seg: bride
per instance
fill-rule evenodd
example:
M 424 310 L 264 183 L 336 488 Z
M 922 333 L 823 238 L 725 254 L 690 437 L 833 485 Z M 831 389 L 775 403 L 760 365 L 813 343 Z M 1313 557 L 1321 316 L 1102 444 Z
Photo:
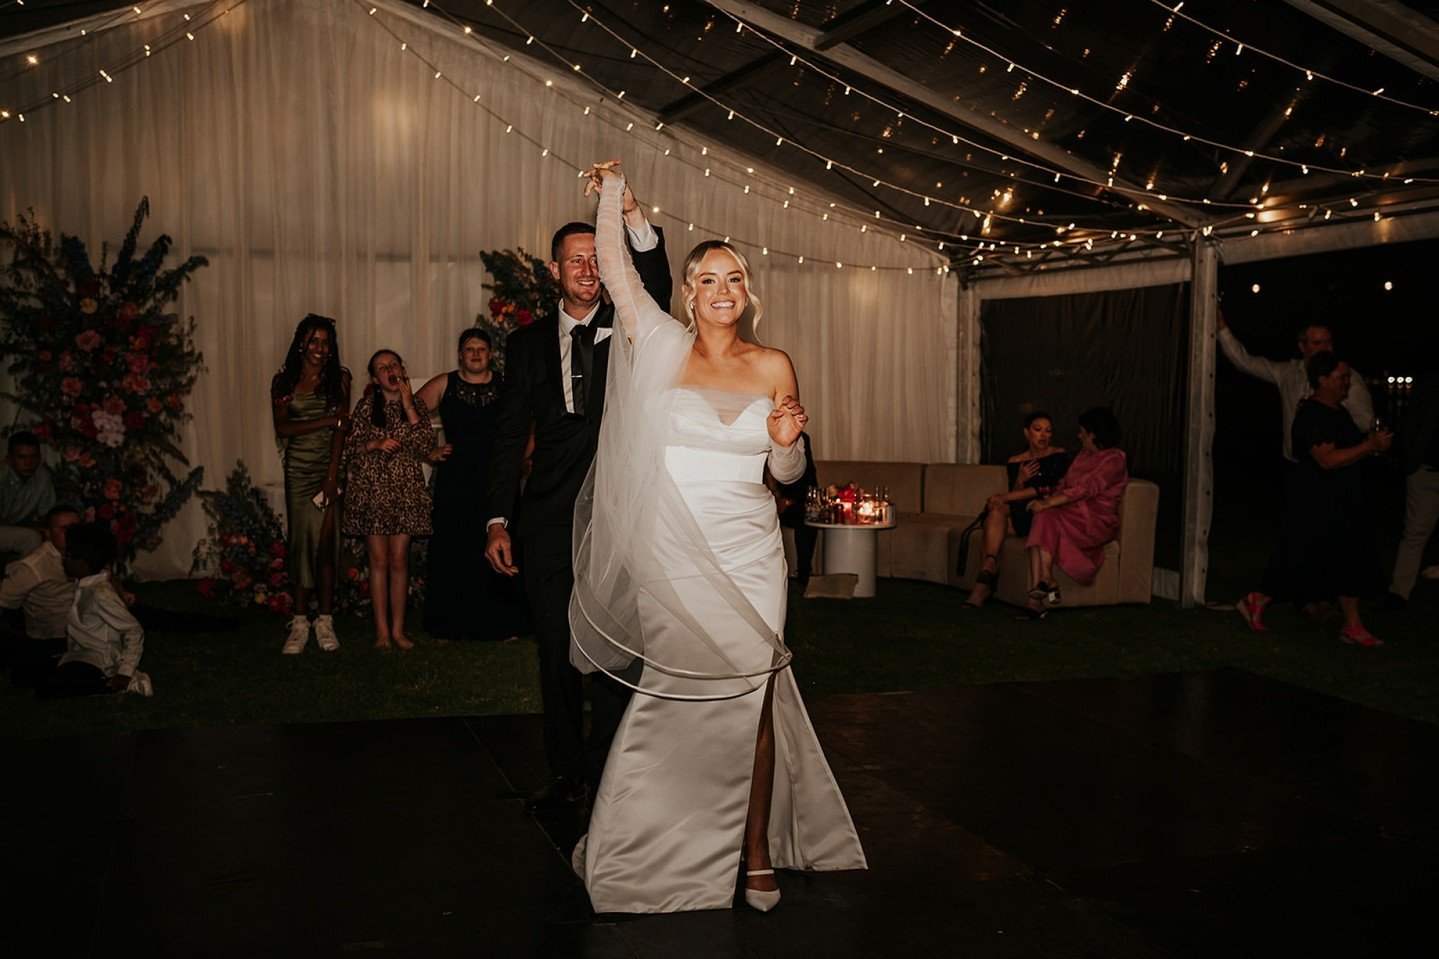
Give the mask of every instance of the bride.
M 787 354 L 741 340 L 741 316 L 761 311 L 743 255 L 726 243 L 704 241 L 691 252 L 685 264 L 683 292 L 688 328 L 673 320 L 646 294 L 629 260 L 620 224 L 624 176 L 613 162 L 596 164 L 585 190 L 601 194 L 595 241 L 601 277 L 626 333 L 611 350 L 605 412 L 596 460 L 576 505 L 572 662 L 583 671 L 602 670 L 636 689 L 613 740 L 588 829 L 572 857 L 597 912 L 651 913 L 730 907 L 742 863 L 745 901 L 766 912 L 780 900 L 774 869 L 840 870 L 866 868 L 857 833 L 804 709 L 783 638 L 787 581 L 776 510 L 761 477 L 766 464 L 781 483 L 799 478 L 805 462 L 800 434 L 807 420 Z

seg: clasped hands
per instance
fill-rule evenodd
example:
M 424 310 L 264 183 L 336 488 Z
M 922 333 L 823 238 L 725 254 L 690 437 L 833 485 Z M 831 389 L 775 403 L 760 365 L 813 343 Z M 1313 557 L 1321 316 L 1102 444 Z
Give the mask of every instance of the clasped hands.
M 804 409 L 793 395 L 786 395 L 781 400 L 778 406 L 768 415 L 767 426 L 772 443 L 782 447 L 791 447 L 798 439 L 808 421 Z

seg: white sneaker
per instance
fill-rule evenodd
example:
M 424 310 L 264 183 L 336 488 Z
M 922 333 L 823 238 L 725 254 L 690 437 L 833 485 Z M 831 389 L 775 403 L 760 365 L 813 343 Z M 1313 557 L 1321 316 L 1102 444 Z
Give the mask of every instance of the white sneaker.
M 309 640 L 310 624 L 309 619 L 303 615 L 296 614 L 289 623 L 290 631 L 286 641 L 282 647 L 282 654 L 300 654 Z
M 317 644 L 322 651 L 333 652 L 339 648 L 339 642 L 334 629 L 332 615 L 323 614 L 317 616 L 314 622 L 314 630 Z

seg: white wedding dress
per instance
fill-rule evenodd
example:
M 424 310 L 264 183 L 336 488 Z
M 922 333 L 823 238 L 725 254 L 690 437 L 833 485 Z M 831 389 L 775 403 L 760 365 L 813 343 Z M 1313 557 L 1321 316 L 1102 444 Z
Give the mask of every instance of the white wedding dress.
M 614 673 L 636 657 L 644 664 L 610 750 L 585 840 L 584 881 L 597 912 L 648 913 L 730 907 L 736 890 L 765 683 L 774 675 L 773 716 L 776 762 L 768 841 L 772 862 L 779 869 L 834 870 L 866 868 L 865 858 L 852 820 L 805 711 L 782 639 L 786 605 L 786 572 L 774 498 L 762 482 L 771 447 L 766 420 L 774 405 L 769 397 L 675 385 L 694 337 L 648 298 L 628 261 L 620 226 L 620 189 L 611 185 L 602 199 L 596 240 L 602 276 L 633 342 L 612 350 L 600 451 L 577 512 L 576 591 L 570 614 L 576 638 L 571 657 L 580 668 Z

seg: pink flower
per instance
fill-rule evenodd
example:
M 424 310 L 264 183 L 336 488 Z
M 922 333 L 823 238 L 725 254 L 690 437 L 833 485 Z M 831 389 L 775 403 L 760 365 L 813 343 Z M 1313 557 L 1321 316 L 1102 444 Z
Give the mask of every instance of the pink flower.
M 112 478 L 105 483 L 103 490 L 103 496 L 109 500 L 119 500 L 121 492 L 121 484 L 118 479 Z
M 78 397 L 83 389 L 83 383 L 78 377 L 64 377 L 61 382 L 61 386 L 62 392 L 71 397 Z
M 75 341 L 77 346 L 83 350 L 89 352 L 100 346 L 103 341 L 99 333 L 94 330 L 87 329 L 76 336 Z
M 131 373 L 124 377 L 122 382 L 126 389 L 138 394 L 144 394 L 150 392 L 151 388 L 151 383 L 148 378 L 141 374 Z
M 75 462 L 79 459 L 81 454 L 79 448 L 74 446 L 67 446 L 63 452 L 63 459 L 67 462 Z
M 131 372 L 137 375 L 143 375 L 149 372 L 151 368 L 151 360 L 147 355 L 140 353 L 129 353 L 126 357 L 126 361 Z

